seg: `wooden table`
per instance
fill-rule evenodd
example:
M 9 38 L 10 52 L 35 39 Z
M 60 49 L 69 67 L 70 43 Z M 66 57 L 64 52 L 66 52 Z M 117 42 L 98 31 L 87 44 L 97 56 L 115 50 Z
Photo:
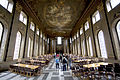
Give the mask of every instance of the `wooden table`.
M 75 63 L 84 62 L 82 61 L 87 61 L 88 62 L 92 60 L 90 59 L 84 59 L 86 60 L 82 59 L 80 60 L 74 60 Z
M 39 61 L 42 63 L 46 63 L 46 61 Z
M 95 63 L 91 64 L 83 65 L 83 67 L 88 67 L 86 68 L 95 67 L 99 67 L 101 65 L 106 65 L 111 64 L 113 63 L 102 62 L 98 62 L 100 63 Z
M 27 68 L 34 69 L 38 68 L 39 66 L 32 65 L 24 64 L 11 64 L 14 66 L 23 67 Z

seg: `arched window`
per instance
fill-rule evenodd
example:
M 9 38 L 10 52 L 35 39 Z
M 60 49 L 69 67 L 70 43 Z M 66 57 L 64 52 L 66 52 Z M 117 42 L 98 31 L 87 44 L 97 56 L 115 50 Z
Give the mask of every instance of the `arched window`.
M 104 35 L 102 30 L 101 29 L 98 33 L 99 46 L 100 48 L 101 56 L 104 58 L 108 58 L 106 48 L 105 42 Z
M 3 26 L 0 22 L 0 44 L 1 44 L 3 32 Z
M 33 45 L 33 39 L 31 39 L 31 43 L 30 46 L 31 44 L 30 51 L 30 57 L 32 57 Z
M 82 44 L 82 55 L 85 56 L 85 49 L 86 51 L 85 46 L 85 41 L 83 39 Z
M 36 56 L 38 56 L 38 42 L 36 42 Z
M 117 24 L 116 29 L 119 41 L 120 44 L 120 20 Z
M 28 47 L 28 52 L 27 50 L 28 54 L 27 52 L 27 57 L 30 57 L 30 53 L 31 45 L 31 38 L 29 38 Z
M 67 51 L 67 46 L 68 44 L 66 39 L 66 41 L 66 49 Z
M 91 37 L 89 37 L 88 41 L 89 39 L 89 46 L 90 52 L 90 56 L 93 56 L 93 50 L 92 46 Z
M 13 59 L 18 59 L 20 50 L 20 46 L 22 37 L 21 33 L 18 31 L 17 33 L 15 46 L 14 52 L 14 56 Z

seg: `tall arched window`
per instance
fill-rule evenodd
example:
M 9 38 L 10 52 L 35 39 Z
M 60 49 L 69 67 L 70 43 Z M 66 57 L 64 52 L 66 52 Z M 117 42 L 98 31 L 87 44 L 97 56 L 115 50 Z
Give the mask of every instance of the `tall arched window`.
M 87 53 L 88 51 L 88 56 L 93 56 L 93 50 L 92 46 L 91 37 L 88 37 L 87 40 L 87 51 L 88 49 Z
M 89 37 L 88 41 L 89 39 L 89 46 L 90 52 L 90 56 L 93 56 L 93 50 L 92 46 L 91 37 Z
M 85 56 L 85 49 L 86 51 L 85 46 L 85 41 L 83 39 L 82 44 L 82 55 Z
M 101 56 L 104 58 L 108 58 L 106 48 L 105 42 L 104 35 L 102 30 L 101 29 L 98 33 L 99 46 L 100 48 Z
M 38 42 L 36 40 L 36 56 L 38 56 Z
M 2 40 L 3 31 L 3 27 L 1 23 L 0 24 L 0 44 Z
M 120 20 L 117 24 L 116 28 L 119 41 L 120 44 Z
M 31 43 L 30 46 L 31 44 L 30 53 L 30 57 L 32 57 L 32 53 L 33 47 L 33 39 L 31 39 Z
M 18 31 L 17 33 L 15 46 L 14 52 L 14 56 L 13 59 L 18 59 L 20 50 L 21 39 L 22 37 L 21 33 Z
M 28 54 L 27 52 L 27 57 L 30 57 L 30 53 L 31 45 L 31 38 L 29 38 L 28 47 L 28 52 L 27 50 Z
M 89 38 L 85 39 L 87 40 L 87 48 L 88 56 L 90 56 L 90 49 L 89 42 Z

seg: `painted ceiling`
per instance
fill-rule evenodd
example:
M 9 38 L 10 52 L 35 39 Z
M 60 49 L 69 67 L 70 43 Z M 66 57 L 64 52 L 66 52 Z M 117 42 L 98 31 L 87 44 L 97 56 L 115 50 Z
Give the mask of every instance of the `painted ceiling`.
M 66 36 L 70 36 L 70 34 L 75 25 L 82 14 L 89 4 L 90 2 L 90 0 L 25 0 L 30 6 L 38 17 L 41 22 L 43 26 L 41 27 L 44 27 L 46 32 L 48 36 L 60 36 L 64 37 Z

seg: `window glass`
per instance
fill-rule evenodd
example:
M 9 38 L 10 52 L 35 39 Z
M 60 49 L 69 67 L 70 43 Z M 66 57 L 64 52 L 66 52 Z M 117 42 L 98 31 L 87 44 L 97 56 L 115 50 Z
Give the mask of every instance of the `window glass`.
M 82 53 L 84 57 L 85 55 L 85 41 L 83 39 L 82 44 Z
M 27 16 L 26 15 L 22 10 L 19 17 L 19 20 L 25 24 L 26 26 L 27 22 Z
M 80 31 L 80 36 L 83 32 L 83 28 L 81 28 Z
M 87 51 L 89 57 L 90 55 L 90 49 L 89 42 L 89 38 L 86 39 L 87 43 Z
M 90 55 L 93 56 L 93 50 L 92 46 L 91 37 L 89 37 L 89 43 Z
M 120 0 L 110 0 L 112 7 L 113 8 L 117 6 L 120 2 Z
M 7 9 L 8 1 L 9 0 L 0 0 L 0 4 L 5 8 Z
M 89 30 L 89 25 L 88 20 L 85 24 L 85 32 L 88 28 Z
M 12 13 L 13 5 L 12 3 L 9 3 L 8 7 L 8 11 Z
M 57 44 L 62 44 L 62 38 L 61 37 L 57 37 Z
M 79 32 L 77 32 L 77 39 L 79 36 Z
M 70 44 L 72 41 L 70 37 L 70 39 Z
M 18 59 L 20 50 L 21 37 L 21 33 L 18 31 L 17 33 L 15 46 L 14 55 L 13 59 Z
M 41 30 L 41 34 L 40 37 L 42 38 L 43 37 L 42 32 Z
M 23 16 L 21 12 L 19 19 L 21 21 L 23 21 Z
M 12 13 L 13 5 L 13 3 L 8 1 L 9 0 L 0 0 L 0 4 L 11 13 Z
M 39 29 L 37 27 L 37 32 L 36 32 L 38 36 L 39 34 Z
M 33 39 L 31 39 L 31 43 L 30 46 L 31 44 L 30 51 L 30 57 L 32 57 L 33 45 Z
M 0 43 L 1 41 L 3 31 L 3 27 L 1 23 L 0 24 Z
M 96 16 L 96 22 L 100 20 L 100 15 L 98 11 L 97 12 L 95 18 Z
M 75 34 L 74 39 L 76 39 L 76 35 Z
M 107 0 L 106 3 L 107 8 L 108 12 L 117 6 L 120 2 L 120 0 Z
M 67 44 L 68 44 L 66 39 L 66 50 L 67 48 Z
M 28 52 L 27 50 L 28 54 L 27 52 L 27 57 L 30 57 L 30 53 L 31 43 L 31 38 L 29 38 L 28 45 Z
M 30 28 L 33 32 L 35 27 L 33 22 L 31 22 Z
M 38 43 L 36 41 L 36 56 L 38 56 Z
M 99 11 L 97 11 L 93 14 L 92 18 L 93 24 L 94 24 L 100 20 L 100 16 Z
M 120 41 L 120 20 L 117 24 L 116 28 L 118 37 L 119 39 L 119 43 Z
M 27 16 L 24 16 L 23 21 L 24 24 L 27 25 Z
M 99 45 L 100 49 L 101 55 L 103 58 L 108 58 L 107 55 L 106 47 L 105 42 L 103 31 L 99 31 L 98 34 Z
M 108 12 L 112 9 L 110 5 L 110 2 L 108 1 L 106 1 L 107 10 Z

